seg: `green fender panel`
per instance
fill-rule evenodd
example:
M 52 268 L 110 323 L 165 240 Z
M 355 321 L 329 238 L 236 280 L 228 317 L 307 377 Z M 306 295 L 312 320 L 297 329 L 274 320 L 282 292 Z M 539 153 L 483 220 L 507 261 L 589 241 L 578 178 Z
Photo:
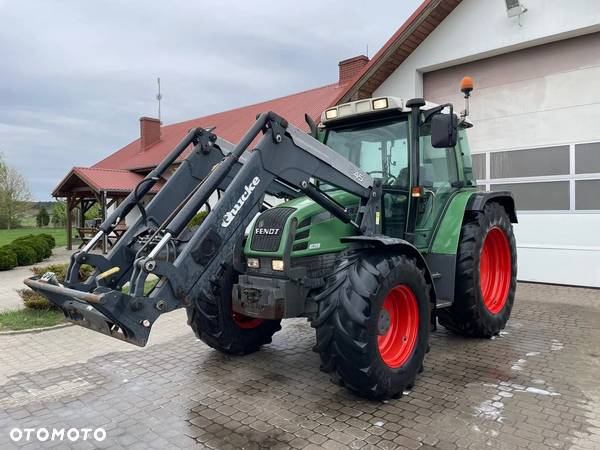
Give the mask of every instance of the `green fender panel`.
M 466 190 L 460 192 L 453 196 L 436 231 L 431 248 L 431 253 L 456 254 L 462 224 L 465 210 L 471 196 L 478 191 L 472 190 Z

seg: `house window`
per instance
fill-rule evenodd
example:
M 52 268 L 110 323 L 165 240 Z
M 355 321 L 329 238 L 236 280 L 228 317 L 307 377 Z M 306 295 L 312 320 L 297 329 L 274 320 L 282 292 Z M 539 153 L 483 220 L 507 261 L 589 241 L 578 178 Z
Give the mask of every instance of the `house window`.
M 575 173 L 579 174 L 600 173 L 600 143 L 579 144 L 575 145 Z
M 512 192 L 518 210 L 536 211 L 549 210 L 570 210 L 570 193 L 568 181 L 554 181 L 550 182 L 520 183 L 494 184 L 490 186 L 491 190 L 499 191 L 506 190 Z
M 600 180 L 577 180 L 575 183 L 575 206 L 577 210 L 600 210 Z
M 472 154 L 473 169 L 475 176 L 476 180 L 482 180 L 486 178 L 486 153 L 482 154 Z
M 490 153 L 490 178 L 494 179 L 503 178 L 515 178 L 541 176 L 569 175 L 569 145 L 561 146 L 510 151 L 494 152 Z

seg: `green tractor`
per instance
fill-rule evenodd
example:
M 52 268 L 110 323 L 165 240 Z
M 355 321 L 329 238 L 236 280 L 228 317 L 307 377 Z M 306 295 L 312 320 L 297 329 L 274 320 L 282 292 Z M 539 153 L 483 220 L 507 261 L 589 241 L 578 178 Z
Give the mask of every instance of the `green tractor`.
M 349 102 L 323 112 L 319 126 L 312 126 L 312 135 L 381 183 L 382 195 L 374 219 L 381 233 L 374 237 L 363 237 L 355 221 L 336 216 L 308 196 L 299 197 L 262 212 L 251 225 L 241 252 L 234 256 L 234 263 L 224 274 L 218 290 L 223 294 L 220 303 L 199 300 L 188 309 L 190 323 L 199 338 L 209 345 L 226 353 L 247 354 L 270 342 L 283 318 L 306 316 L 316 331 L 315 351 L 319 353 L 324 371 L 330 373 L 333 380 L 369 398 L 382 399 L 399 396 L 413 385 L 429 347 L 430 329 L 438 321 L 446 328 L 467 336 L 492 337 L 505 327 L 513 305 L 516 283 L 516 243 L 511 224 L 517 221 L 514 202 L 510 192 L 481 192 L 475 183 L 466 132 L 470 125 L 464 111 L 460 122 L 452 111 L 452 105 L 428 105 L 419 98 L 405 103 L 393 96 Z M 360 213 L 359 197 L 315 180 L 321 190 L 353 219 Z
M 509 192 L 483 192 L 476 188 L 466 134 L 468 106 L 459 119 L 450 104 L 435 106 L 417 98 L 406 102 L 390 96 L 342 104 L 324 111 L 318 126 L 307 117 L 311 134 L 307 134 L 273 112 L 263 112 L 237 145 L 232 145 L 205 128 L 194 128 L 102 223 L 97 234 L 73 257 L 63 284 L 51 272 L 25 280 L 25 284 L 50 299 L 75 324 L 139 346 L 146 345 L 151 328 L 160 315 L 185 306 L 189 323 L 199 339 L 222 352 L 245 355 L 268 343 L 284 318 L 306 317 L 317 331 L 315 348 L 332 380 L 374 400 L 396 397 L 414 384 L 429 346 L 430 328 L 438 323 L 455 332 L 471 336 L 491 337 L 505 327 L 514 301 L 516 278 L 516 247 L 511 223 L 517 222 L 513 198 Z M 91 252 L 136 207 L 141 214 L 106 256 Z M 178 168 L 148 204 L 143 203 L 144 196 L 178 160 Z M 195 225 L 195 215 L 216 192 L 220 198 L 199 225 Z M 85 280 L 78 279 L 83 264 L 92 266 L 95 272 Z M 147 293 L 150 274 L 160 281 Z M 271 197 L 288 199 L 271 208 Z M 463 91 L 467 100 L 472 87 L 466 82 Z M 245 151 L 256 141 L 252 152 Z

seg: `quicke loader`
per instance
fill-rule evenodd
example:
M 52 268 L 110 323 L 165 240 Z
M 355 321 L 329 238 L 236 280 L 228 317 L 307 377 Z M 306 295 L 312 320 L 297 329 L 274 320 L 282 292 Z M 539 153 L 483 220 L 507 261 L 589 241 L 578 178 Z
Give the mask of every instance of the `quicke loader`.
M 72 257 L 64 285 L 50 273 L 24 281 L 27 285 L 54 302 L 71 322 L 142 347 L 146 343 L 153 323 L 161 315 L 185 306 L 189 324 L 199 339 L 219 351 L 242 356 L 270 342 L 282 319 L 306 316 L 316 331 L 316 350 L 332 380 L 374 400 L 396 397 L 414 384 L 428 349 L 430 331 L 438 322 L 450 330 L 470 336 L 491 337 L 504 328 L 511 312 L 516 286 L 516 245 L 511 224 L 517 221 L 513 198 L 509 192 L 483 192 L 476 188 L 466 133 L 468 108 L 458 117 L 450 104 L 436 106 L 417 98 L 405 102 L 395 97 L 380 97 L 343 104 L 324 111 L 318 126 L 307 116 L 311 132 L 306 134 L 273 112 L 263 113 L 235 147 L 206 129 L 194 128 L 160 165 L 154 169 L 102 224 L 99 233 Z M 141 215 L 106 256 L 90 251 L 136 207 Z M 146 207 L 141 201 L 159 179 L 187 150 L 189 154 Z M 190 222 L 215 191 L 220 198 L 199 226 L 189 227 Z M 83 264 L 94 266 L 93 275 L 83 281 L 78 277 Z M 265 202 L 274 196 L 286 200 L 273 208 Z M 467 82 L 461 86 L 467 100 L 473 85 Z M 151 279 L 159 282 L 147 293 Z M 245 151 L 259 138 L 252 151 Z

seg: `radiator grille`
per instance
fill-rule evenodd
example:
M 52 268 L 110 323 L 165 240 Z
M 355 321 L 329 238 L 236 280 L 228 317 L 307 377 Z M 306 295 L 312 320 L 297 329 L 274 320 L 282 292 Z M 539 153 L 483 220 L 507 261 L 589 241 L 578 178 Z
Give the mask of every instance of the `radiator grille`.
M 284 227 L 286 222 L 289 217 L 295 210 L 294 208 L 282 207 L 276 207 L 266 211 L 260 215 L 255 224 L 252 234 L 251 250 L 257 251 L 272 252 L 277 251 L 279 247 Z M 273 230 L 277 230 L 277 233 L 268 234 Z

